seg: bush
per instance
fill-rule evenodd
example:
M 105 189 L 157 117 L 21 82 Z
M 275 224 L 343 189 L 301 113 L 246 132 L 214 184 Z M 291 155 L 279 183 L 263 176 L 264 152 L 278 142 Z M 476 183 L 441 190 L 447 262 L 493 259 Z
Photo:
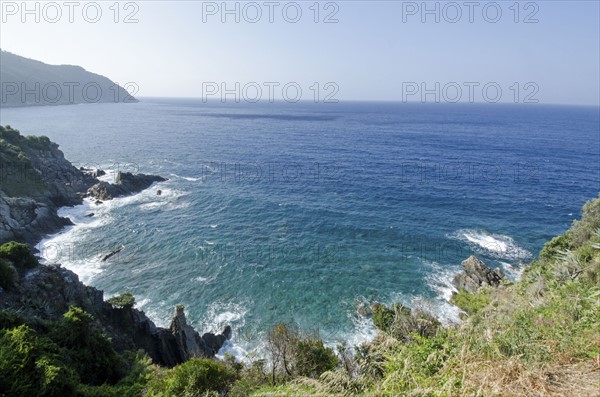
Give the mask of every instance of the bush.
M 80 397 L 121 397 L 126 396 L 128 397 L 143 396 L 146 385 L 151 378 L 152 373 L 151 368 L 152 362 L 145 352 L 139 351 L 137 352 L 125 352 L 124 357 L 130 365 L 129 373 L 114 386 L 105 384 L 98 386 L 92 386 L 83 384 L 79 385 L 77 392 Z
M 335 369 L 338 364 L 338 360 L 333 350 L 324 346 L 322 340 L 318 339 L 302 339 L 297 341 L 294 347 L 294 354 L 293 358 L 294 372 L 297 376 L 303 376 L 317 378 L 324 372 Z
M 17 273 L 14 267 L 6 261 L 0 257 L 0 287 L 4 289 L 10 289 L 14 284 L 14 282 L 17 277 Z
M 109 340 L 99 331 L 95 329 L 92 316 L 80 308 L 71 306 L 51 332 L 50 336 L 57 344 L 65 349 L 65 354 L 69 363 L 79 374 L 82 382 L 91 385 L 101 385 L 105 383 L 114 384 L 122 374 L 122 360 L 113 349 Z
M 12 311 L 6 310 L 0 310 L 0 330 L 6 329 L 10 329 L 15 328 L 26 323 L 25 320 L 16 313 Z
M 557 255 L 561 252 L 565 251 L 571 248 L 571 241 L 567 233 L 563 234 L 564 235 L 554 237 L 552 240 L 544 244 L 544 246 L 540 253 L 540 259 L 547 261 L 551 260 Z
M 394 313 L 392 310 L 381 304 L 375 304 L 373 307 L 373 315 L 372 320 L 375 326 L 381 331 L 385 332 L 389 332 L 394 320 Z
M 149 382 L 147 392 L 147 397 L 165 397 L 180 396 L 199 397 L 211 392 L 220 393 L 225 393 L 230 385 L 235 379 L 235 372 L 222 363 L 207 359 L 193 358 L 169 370 L 161 371 L 157 372 L 156 376 Z
M 50 150 L 51 146 L 51 142 L 49 138 L 46 136 L 27 136 L 25 138 L 30 147 L 34 148 L 38 150 L 43 150 L 45 151 Z
M 133 307 L 135 303 L 135 299 L 133 295 L 129 292 L 125 292 L 125 293 L 119 295 L 111 298 L 107 300 L 108 303 L 117 308 L 131 308 Z
M 229 394 L 233 397 L 246 397 L 263 385 L 267 384 L 269 379 L 266 371 L 267 361 L 263 359 L 259 359 L 253 361 L 242 369 L 239 374 L 239 378 L 232 387 Z
M 59 360 L 59 348 L 47 339 L 38 337 L 34 331 L 24 324 L 14 329 L 0 331 L 0 395 L 13 396 L 50 397 L 64 397 L 75 396 L 77 378 L 71 369 Z
M 4 259 L 12 262 L 15 267 L 22 268 L 33 268 L 39 265 L 37 258 L 32 254 L 28 246 L 25 244 L 12 241 L 4 244 L 0 246 L 0 259 Z

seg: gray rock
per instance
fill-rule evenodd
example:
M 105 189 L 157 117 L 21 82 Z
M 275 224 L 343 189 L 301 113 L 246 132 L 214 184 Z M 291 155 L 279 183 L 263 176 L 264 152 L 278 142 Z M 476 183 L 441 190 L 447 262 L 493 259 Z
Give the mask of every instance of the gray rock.
M 105 201 L 113 198 L 125 196 L 137 193 L 148 188 L 155 182 L 167 181 L 166 179 L 159 176 L 154 175 L 136 174 L 118 172 L 115 184 L 111 184 L 103 181 L 97 183 L 88 189 L 88 195 L 99 200 Z
M 43 265 L 24 273 L 12 289 L 0 291 L 0 310 L 5 309 L 17 310 L 25 318 L 35 323 L 46 320 L 58 321 L 71 305 L 80 307 L 93 316 L 96 323 L 112 341 L 115 350 L 119 351 L 144 349 L 155 363 L 171 367 L 179 364 L 192 357 L 213 357 L 231 335 L 231 327 L 226 327 L 221 334 L 207 333 L 201 336 L 187 323 L 182 306 L 177 308 L 169 329 L 158 327 L 141 311 L 133 308 L 116 308 L 103 300 L 103 291 L 87 286 L 80 282 L 76 274 L 57 265 Z
M 483 286 L 498 286 L 505 276 L 501 270 L 497 268 L 492 270 L 488 267 L 480 260 L 474 256 L 470 256 L 468 259 L 464 260 L 461 264 L 463 272 L 459 274 L 453 279 L 452 284 L 459 290 L 463 289 L 469 292 L 474 292 Z

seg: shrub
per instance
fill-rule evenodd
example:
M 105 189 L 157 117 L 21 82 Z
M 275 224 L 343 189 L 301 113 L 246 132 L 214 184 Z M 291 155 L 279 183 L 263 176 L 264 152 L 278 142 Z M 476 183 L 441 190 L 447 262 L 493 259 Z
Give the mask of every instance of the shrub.
M 0 330 L 5 329 L 10 329 L 15 328 L 26 323 L 24 319 L 20 317 L 17 313 L 7 310 L 0 310 Z
M 242 369 L 239 374 L 239 378 L 232 387 L 229 394 L 233 397 L 246 397 L 252 393 L 255 390 L 263 385 L 267 384 L 269 379 L 266 371 L 267 361 L 263 359 L 259 359 L 253 361 Z
M 193 358 L 169 370 L 157 372 L 156 376 L 149 382 L 147 392 L 147 397 L 197 396 L 199 397 L 211 392 L 222 393 L 226 392 L 229 386 L 235 379 L 235 373 L 222 363 L 207 359 Z
M 12 287 L 17 276 L 17 273 L 14 267 L 6 261 L 0 257 L 0 287 L 4 289 L 9 289 Z
M 135 303 L 135 299 L 133 295 L 129 292 L 125 292 L 117 296 L 111 298 L 107 300 L 108 303 L 117 308 L 131 308 L 133 307 Z
M 65 354 L 69 362 L 79 375 L 83 383 L 94 385 L 100 385 L 104 383 L 114 384 L 119 379 L 122 372 L 122 361 L 113 349 L 109 340 L 99 331 L 95 329 L 92 316 L 80 308 L 71 306 L 51 332 L 51 339 L 65 349 Z
M 546 261 L 551 260 L 559 253 L 570 249 L 572 243 L 567 233 L 563 234 L 564 235 L 554 237 L 552 240 L 544 244 L 544 246 L 540 253 L 540 259 Z
M 392 325 L 394 321 L 394 311 L 390 309 L 384 305 L 380 304 L 375 304 L 373 307 L 373 315 L 372 319 L 375 326 L 380 330 L 384 332 L 389 332 Z
M 12 241 L 4 244 L 0 246 L 0 258 L 10 261 L 17 267 L 24 268 L 33 268 L 39 265 L 37 258 L 32 254 L 28 246 L 25 244 Z
M 49 138 L 46 136 L 27 136 L 25 138 L 30 147 L 34 148 L 38 150 L 46 150 L 44 151 L 50 150 L 51 146 L 51 142 Z
M 322 340 L 318 339 L 301 339 L 295 342 L 293 360 L 295 375 L 317 378 L 324 372 L 337 368 L 338 360 L 333 350 L 324 346 Z
M 75 392 L 77 381 L 76 375 L 64 363 L 59 360 L 58 347 L 46 339 L 38 337 L 34 331 L 24 324 L 14 329 L 0 331 L 0 395 L 15 396 L 48 397 L 64 397 L 75 396 Z

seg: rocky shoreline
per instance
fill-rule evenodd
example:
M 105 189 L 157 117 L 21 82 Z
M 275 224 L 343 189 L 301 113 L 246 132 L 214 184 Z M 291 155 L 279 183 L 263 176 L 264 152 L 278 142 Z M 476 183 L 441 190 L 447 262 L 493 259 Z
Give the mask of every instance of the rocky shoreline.
M 159 176 L 118 172 L 114 185 L 98 179 L 105 171 L 76 168 L 67 160 L 56 144 L 44 137 L 24 137 L 11 127 L 0 127 L 0 244 L 11 241 L 26 242 L 32 249 L 44 236 L 61 231 L 64 227 L 72 224 L 71 220 L 58 215 L 59 207 L 80 205 L 85 197 L 93 199 L 99 204 L 103 201 L 134 194 L 149 188 L 153 183 L 167 180 Z M 169 329 L 157 327 L 143 312 L 132 307 L 115 307 L 104 300 L 103 291 L 83 284 L 76 274 L 55 263 L 21 271 L 13 289 L 7 290 L 0 289 L 0 309 L 8 309 L 18 312 L 33 322 L 55 321 L 72 306 L 80 307 L 93 316 L 98 327 L 110 337 L 117 351 L 144 349 L 156 363 L 171 367 L 181 363 L 192 357 L 213 357 L 231 335 L 231 330 L 228 326 L 220 334 L 206 333 L 202 336 L 187 323 L 182 305 L 177 307 Z

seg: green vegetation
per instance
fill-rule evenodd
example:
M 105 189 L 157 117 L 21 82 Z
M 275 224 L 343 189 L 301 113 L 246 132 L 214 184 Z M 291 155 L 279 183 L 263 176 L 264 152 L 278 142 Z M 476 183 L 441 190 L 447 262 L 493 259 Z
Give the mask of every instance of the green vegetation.
M 13 265 L 12 265 L 7 261 L 1 258 L 0 259 L 0 288 L 9 289 L 13 286 L 15 281 L 18 276 L 16 270 Z
M 23 324 L 23 320 L 13 313 L 3 312 L 0 317 L 3 328 L 0 332 L 0 395 L 45 396 L 75 396 L 79 383 L 98 384 L 116 381 L 118 377 L 119 359 L 108 341 L 100 332 L 93 329 L 91 316 L 79 308 L 71 307 L 59 322 L 45 325 L 36 331 L 33 325 Z
M 39 262 L 31 252 L 26 244 L 14 242 L 8 242 L 0 246 L 0 287 L 4 289 L 11 289 L 18 279 L 18 269 L 30 269 L 39 265 Z
M 159 368 L 142 352 L 115 353 L 108 339 L 97 329 L 91 316 L 79 308 L 72 308 L 56 323 L 29 324 L 15 312 L 0 312 L 0 396 L 81 396 L 85 397 L 120 396 L 156 397 L 205 396 L 257 397 L 262 396 L 390 396 L 581 396 L 596 395 L 600 384 L 600 202 L 600 197 L 584 206 L 582 220 L 575 222 L 569 231 L 548 243 L 540 254 L 540 259 L 531 262 L 520 281 L 495 288 L 485 288 L 475 293 L 459 292 L 452 300 L 468 314 L 460 325 L 445 327 L 424 312 L 397 304 L 390 306 L 373 305 L 373 321 L 380 333 L 373 342 L 352 348 L 338 345 L 337 352 L 325 346 L 316 332 L 304 333 L 293 325 L 282 323 L 275 325 L 267 334 L 265 357 L 241 365 L 228 355 L 225 360 L 193 359 L 172 369 Z M 134 305 L 133 295 L 126 293 L 112 299 L 111 303 L 119 308 Z M 26 264 L 26 259 L 12 257 L 11 263 Z M 8 252 L 18 252 L 13 244 Z
M 133 295 L 129 292 L 125 292 L 117 296 L 111 298 L 107 300 L 107 302 L 116 308 L 132 308 L 135 304 L 135 299 Z
M 26 153 L 26 149 L 47 151 L 51 149 L 51 143 L 48 137 L 34 137 L 30 136 L 26 137 L 21 136 L 18 130 L 13 129 L 8 125 L 5 127 L 0 125 L 0 190 L 10 197 L 27 197 L 42 193 L 47 190 L 47 185 L 33 167 L 30 159 Z
M 38 266 L 39 264 L 38 260 L 31 252 L 26 244 L 13 242 L 8 242 L 0 246 L 0 258 L 11 262 L 15 267 L 20 268 L 30 269 Z
M 207 359 L 194 358 L 170 370 L 164 371 L 158 371 L 153 379 L 149 382 L 146 395 L 148 397 L 196 396 L 212 395 L 213 392 L 217 396 L 226 391 L 236 378 L 236 374 L 234 370 L 228 367 L 223 363 Z
M 486 290 L 482 289 L 474 293 L 470 293 L 465 290 L 461 290 L 457 293 L 452 296 L 451 301 L 453 304 L 465 311 L 466 314 L 470 315 L 474 315 L 478 313 L 490 303 L 490 299 Z

